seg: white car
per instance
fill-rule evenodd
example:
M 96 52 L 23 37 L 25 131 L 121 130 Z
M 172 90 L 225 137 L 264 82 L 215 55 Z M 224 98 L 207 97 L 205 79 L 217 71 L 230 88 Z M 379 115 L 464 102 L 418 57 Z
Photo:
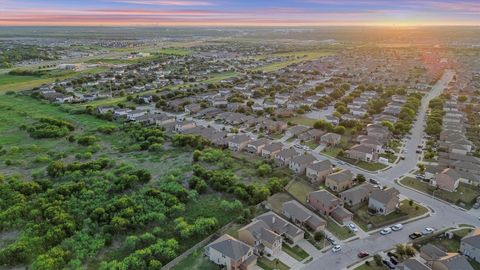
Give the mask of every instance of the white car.
M 392 230 L 391 228 L 385 228 L 381 230 L 380 233 L 380 234 L 385 235 L 389 234 L 393 231 Z
M 354 225 L 356 224 L 351 223 L 349 224 L 348 225 L 349 229 L 353 232 L 356 232 L 354 233 L 358 232 L 358 230 L 356 226 Z
M 333 246 L 332 250 L 333 252 L 337 252 L 341 250 L 341 246 L 340 245 L 337 245 Z
M 394 231 L 398 231 L 402 229 L 403 229 L 403 225 L 401 224 L 397 224 L 395 225 L 394 225 L 390 228 Z
M 432 233 L 436 230 L 432 229 L 434 228 L 428 227 L 426 228 L 422 231 L 423 236 L 424 235 L 427 235 Z

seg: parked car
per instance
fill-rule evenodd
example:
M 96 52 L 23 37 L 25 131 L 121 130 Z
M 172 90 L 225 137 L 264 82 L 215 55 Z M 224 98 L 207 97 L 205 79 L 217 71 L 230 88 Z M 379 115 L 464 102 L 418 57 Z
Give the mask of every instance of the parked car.
M 347 225 L 349 226 L 348 227 L 351 231 L 356 233 L 357 231 L 358 233 L 358 230 L 356 226 L 354 225 L 356 224 L 351 223 Z
M 341 250 L 341 246 L 339 245 L 335 245 L 334 247 L 333 245 L 332 251 L 335 252 L 339 252 Z
M 392 230 L 391 228 L 385 228 L 381 230 L 380 233 L 380 234 L 385 235 L 389 234 L 393 231 Z
M 393 270 L 396 268 L 394 264 L 387 260 L 383 259 L 382 262 L 382 263 L 390 269 Z
M 434 229 L 430 227 L 425 228 L 422 232 L 422 235 L 426 235 L 431 234 L 434 232 Z
M 394 264 L 394 265 L 398 265 L 399 261 L 394 257 L 390 257 L 390 262 Z
M 360 252 L 356 255 L 360 258 L 364 258 L 370 255 L 369 254 L 369 253 L 365 251 L 362 251 Z
M 475 209 L 479 209 L 480 207 L 480 203 L 476 202 L 472 207 Z
M 402 229 L 403 229 L 403 225 L 401 224 L 397 224 L 395 225 L 394 225 L 390 228 L 394 231 L 398 231 Z
M 422 234 L 418 232 L 415 232 L 411 234 L 410 233 L 409 238 L 413 240 L 418 238 L 422 236 Z
M 390 257 L 393 257 L 397 259 L 398 259 L 398 255 L 394 253 L 389 251 L 388 253 L 387 251 L 387 255 Z

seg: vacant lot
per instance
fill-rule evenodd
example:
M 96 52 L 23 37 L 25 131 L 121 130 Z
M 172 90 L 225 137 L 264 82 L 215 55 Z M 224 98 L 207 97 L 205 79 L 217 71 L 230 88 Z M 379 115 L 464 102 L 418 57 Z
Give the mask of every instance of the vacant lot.
M 304 203 L 306 203 L 307 198 L 309 193 L 315 191 L 313 187 L 306 183 L 301 181 L 293 180 L 286 186 L 286 190 L 298 200 Z

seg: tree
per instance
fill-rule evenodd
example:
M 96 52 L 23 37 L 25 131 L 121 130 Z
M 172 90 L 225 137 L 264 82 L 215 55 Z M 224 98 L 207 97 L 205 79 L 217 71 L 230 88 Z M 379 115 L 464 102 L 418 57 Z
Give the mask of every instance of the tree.
M 424 173 L 426 169 L 426 166 L 423 164 L 419 164 L 417 165 L 421 173 Z
M 346 129 L 344 126 L 338 125 L 340 126 L 338 126 L 334 128 L 334 132 L 341 135 L 345 133 Z
M 463 95 L 462 95 L 458 97 L 458 101 L 461 102 L 466 102 L 468 100 L 467 96 Z
M 272 169 L 270 165 L 268 164 L 264 164 L 260 165 L 257 169 L 257 174 L 260 176 L 265 176 L 271 173 L 272 171 Z
M 407 256 L 411 257 L 415 255 L 416 253 L 415 247 L 414 249 L 412 246 L 407 246 L 405 250 Z
M 373 258 L 377 266 L 381 266 L 382 264 L 382 259 L 380 255 L 376 254 L 373 256 Z
M 362 183 L 366 181 L 366 179 L 364 175 L 362 174 L 357 174 L 356 179 L 358 183 Z
M 406 255 L 406 246 L 403 244 L 400 244 L 396 245 L 396 253 L 398 253 L 401 257 L 402 255 L 402 257 Z

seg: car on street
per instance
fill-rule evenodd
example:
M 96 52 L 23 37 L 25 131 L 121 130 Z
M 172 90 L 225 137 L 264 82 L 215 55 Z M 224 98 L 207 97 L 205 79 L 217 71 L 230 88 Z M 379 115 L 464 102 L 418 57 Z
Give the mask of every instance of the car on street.
M 394 225 L 390 228 L 394 231 L 398 231 L 402 229 L 403 229 L 403 225 L 401 224 L 397 224 L 395 225 Z
M 371 184 L 376 185 L 380 185 L 379 181 L 375 179 L 371 178 L 370 177 L 369 181 Z
M 297 148 L 302 149 L 303 147 L 303 146 L 299 144 L 295 144 L 294 147 Z
M 400 158 L 401 160 L 405 160 L 405 156 L 401 156 Z
M 356 224 L 351 223 L 347 225 L 349 226 L 348 227 L 351 231 L 356 233 L 357 231 L 358 233 L 358 230 L 356 226 L 354 225 Z
M 409 238 L 413 240 L 418 238 L 422 236 L 422 234 L 418 232 L 415 232 L 411 234 L 410 233 Z
M 339 252 L 341 250 L 341 246 L 339 245 L 334 245 L 332 249 L 333 252 Z
M 369 254 L 369 253 L 365 251 L 362 251 L 360 252 L 356 255 L 360 258 L 364 258 L 370 255 Z
M 345 165 L 347 164 L 343 161 L 339 161 L 339 164 L 341 165 Z
M 336 241 L 330 236 L 326 236 L 326 240 L 332 244 L 332 245 L 336 245 Z
M 385 228 L 381 230 L 380 233 L 380 234 L 385 235 L 389 234 L 393 231 L 392 230 L 391 228 Z
M 426 235 L 431 234 L 434 232 L 434 229 L 430 227 L 425 228 L 422 232 L 422 235 Z

